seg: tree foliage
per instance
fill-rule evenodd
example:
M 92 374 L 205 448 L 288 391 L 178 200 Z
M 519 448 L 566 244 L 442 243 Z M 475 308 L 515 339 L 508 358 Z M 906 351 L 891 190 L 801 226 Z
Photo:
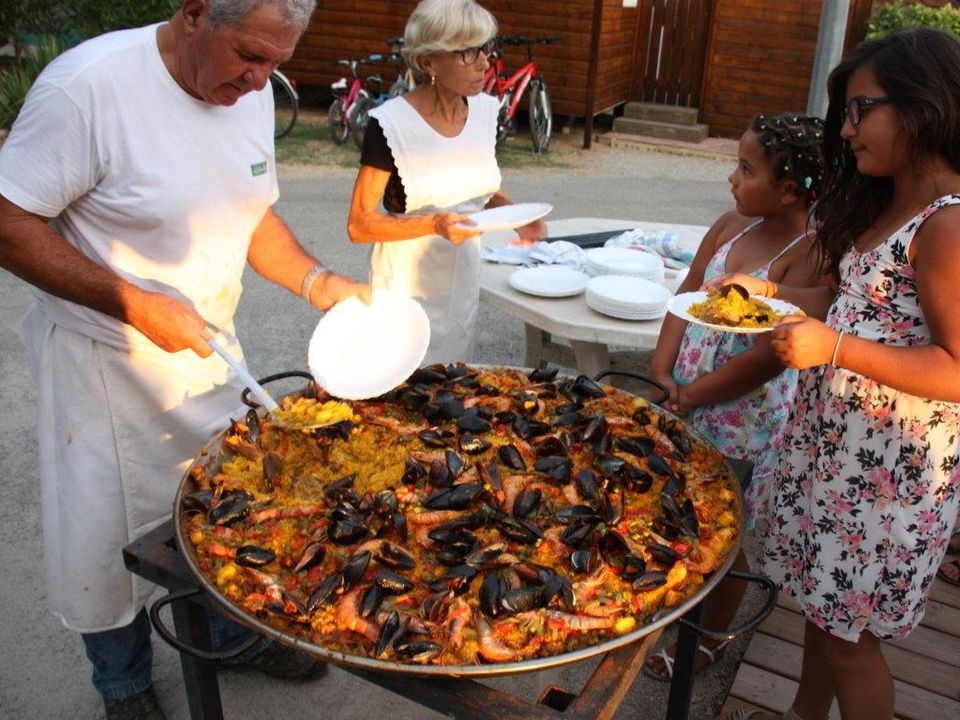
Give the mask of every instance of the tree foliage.
M 869 18 L 867 40 L 878 38 L 896 29 L 915 27 L 935 27 L 960 36 L 960 10 L 948 5 L 932 8 L 920 3 L 898 2 L 880 5 Z

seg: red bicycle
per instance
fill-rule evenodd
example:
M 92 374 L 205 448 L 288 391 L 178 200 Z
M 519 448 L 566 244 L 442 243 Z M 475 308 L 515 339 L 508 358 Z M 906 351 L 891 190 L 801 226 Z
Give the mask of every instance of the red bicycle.
M 367 60 L 337 60 L 336 64 L 349 66 L 352 74 L 352 80 L 348 83 L 347 77 L 342 77 L 330 86 L 336 97 L 328 109 L 328 123 L 333 141 L 337 144 L 343 144 L 351 134 L 353 130 L 354 119 L 359 109 L 364 106 L 373 106 L 374 102 L 369 92 L 364 86 L 364 81 L 357 75 L 357 67 Z M 380 83 L 381 79 L 379 75 L 372 75 L 367 81 Z
M 488 57 L 489 66 L 484 76 L 484 90 L 500 99 L 500 111 L 498 119 L 497 138 L 498 143 L 516 132 L 516 113 L 525 91 L 530 88 L 529 121 L 534 151 L 540 153 L 548 150 L 552 129 L 552 111 L 545 81 L 539 75 L 532 51 L 533 45 L 557 43 L 559 37 L 543 37 L 533 38 L 517 35 L 498 37 L 498 46 Z M 527 45 L 528 62 L 512 74 L 508 76 L 500 45 Z

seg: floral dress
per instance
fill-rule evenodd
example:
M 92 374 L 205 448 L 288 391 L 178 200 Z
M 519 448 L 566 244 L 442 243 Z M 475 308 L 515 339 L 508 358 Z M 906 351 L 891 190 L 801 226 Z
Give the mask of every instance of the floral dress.
M 884 640 L 906 636 L 923 617 L 926 595 L 947 545 L 958 505 L 958 438 L 960 405 L 912 396 L 845 369 L 825 365 L 802 371 L 794 411 L 784 439 L 784 454 L 772 488 L 773 516 L 764 551 L 764 570 L 788 594 L 799 598 L 805 616 L 823 630 L 848 641 L 857 641 L 864 629 Z M 930 344 L 930 331 L 918 303 L 915 273 L 908 261 L 909 245 L 923 221 L 945 205 L 960 204 L 960 195 L 939 198 L 874 250 L 862 253 L 853 248 L 840 260 L 840 289 L 827 316 L 827 324 L 848 334 L 900 347 Z
M 767 501 L 769 484 L 777 465 L 780 444 L 792 404 L 798 377 L 797 370 L 786 370 L 767 383 L 733 401 L 698 407 L 692 412 L 689 421 L 726 455 L 750 461 L 754 464 L 753 478 L 745 493 L 747 526 L 763 533 L 768 518 Z M 690 322 L 682 339 L 673 373 L 675 381 L 681 385 L 686 385 L 718 368 L 740 353 L 753 347 L 755 335 L 719 332 Z M 720 248 L 710 260 L 704 274 L 704 281 L 726 273 L 726 260 L 731 248 L 742 237 L 760 224 L 762 220 L 749 226 Z M 806 235 L 802 235 L 792 241 L 764 266 L 750 273 L 754 277 L 767 279 L 771 265 Z

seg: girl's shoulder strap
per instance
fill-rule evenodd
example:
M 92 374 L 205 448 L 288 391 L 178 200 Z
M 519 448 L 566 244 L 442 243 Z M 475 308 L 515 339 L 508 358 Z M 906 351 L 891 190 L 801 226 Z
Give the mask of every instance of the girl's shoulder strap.
M 763 223 L 763 219 L 762 218 L 749 224 L 737 233 L 729 240 L 724 243 L 725 246 L 731 246 L 743 237 L 743 236 Z
M 770 266 L 800 242 L 811 235 L 815 231 L 807 230 L 799 235 L 791 241 L 767 263 L 767 267 Z

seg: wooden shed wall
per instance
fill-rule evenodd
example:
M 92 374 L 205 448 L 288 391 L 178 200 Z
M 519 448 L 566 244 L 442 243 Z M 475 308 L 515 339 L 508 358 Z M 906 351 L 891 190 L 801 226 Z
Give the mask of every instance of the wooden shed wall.
M 554 111 L 561 114 L 584 115 L 594 0 L 528 0 L 522 3 L 511 0 L 485 0 L 482 4 L 497 17 L 501 33 L 534 36 L 560 36 L 561 43 L 535 47 L 535 58 L 549 88 Z M 283 69 L 300 84 L 325 87 L 340 77 L 342 69 L 332 64 L 337 58 L 359 57 L 388 50 L 384 40 L 401 35 L 408 16 L 416 5 L 416 0 L 319 0 L 314 16 L 291 61 Z M 621 0 L 605 0 L 595 108 L 599 111 L 628 100 L 636 23 L 636 9 L 623 9 Z M 526 49 L 508 47 L 505 52 L 508 68 L 515 68 L 526 62 Z M 383 65 L 384 76 L 390 77 L 393 69 Z M 365 75 L 375 71 L 371 67 L 364 68 Z
M 717 0 L 708 51 L 699 120 L 709 125 L 711 135 L 738 137 L 756 112 L 774 113 L 804 111 L 808 98 L 822 4 L 820 0 Z M 865 21 L 873 0 L 851 0 L 848 21 L 847 46 L 862 39 Z

